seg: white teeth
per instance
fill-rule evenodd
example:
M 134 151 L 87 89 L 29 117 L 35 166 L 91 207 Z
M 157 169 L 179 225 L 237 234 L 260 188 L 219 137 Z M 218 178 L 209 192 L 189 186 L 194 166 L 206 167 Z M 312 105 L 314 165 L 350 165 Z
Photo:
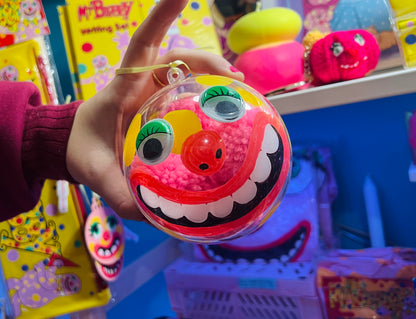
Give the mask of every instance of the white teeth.
M 231 196 L 228 196 L 215 202 L 209 203 L 208 204 L 208 211 L 209 211 L 216 217 L 221 218 L 225 217 L 231 213 L 233 206 L 233 200 Z
M 111 252 L 113 253 L 117 250 L 117 246 L 115 245 L 114 244 L 111 248 Z
M 159 197 L 159 205 L 158 205 L 164 214 L 169 217 L 174 219 L 178 219 L 182 217 L 183 217 L 184 213 L 182 209 L 180 204 L 168 200 L 162 197 Z
M 271 171 L 271 165 L 270 161 L 264 152 L 260 152 L 260 153 L 257 159 L 255 167 L 251 175 L 250 174 L 250 179 L 255 182 L 262 182 L 266 180 L 269 176 Z
M 110 256 L 111 255 L 111 251 L 109 250 L 105 250 L 105 256 Z
M 257 192 L 257 188 L 256 184 L 252 181 L 251 180 L 247 180 L 243 186 L 235 192 L 234 192 L 232 196 L 233 200 L 241 204 L 245 204 L 251 201 L 255 196 Z
M 204 205 L 183 205 L 181 206 L 181 210 L 183 215 L 187 216 L 187 218 L 193 222 L 197 223 L 201 223 L 205 221 L 208 218 L 207 205 L 202 204 Z
M 302 245 L 302 241 L 301 240 L 297 240 L 295 243 L 295 247 L 298 248 L 300 248 Z
M 280 261 L 282 262 L 286 262 L 289 261 L 289 256 L 285 255 L 283 255 L 280 257 Z
M 289 256 L 292 257 L 296 254 L 297 250 L 295 249 L 291 249 L 289 252 Z
M 140 186 L 140 191 L 143 201 L 150 207 L 155 209 L 159 207 L 164 215 L 173 219 L 179 219 L 185 216 L 189 220 L 196 223 L 203 223 L 208 217 L 209 212 L 216 217 L 223 218 L 230 214 L 233 208 L 234 202 L 245 204 L 254 199 L 257 193 L 257 189 L 256 182 L 264 182 L 270 175 L 272 167 L 270 161 L 267 156 L 268 153 L 275 153 L 279 147 L 279 141 L 277 133 L 269 123 L 265 128 L 264 137 L 261 149 L 257 158 L 255 167 L 252 172 L 249 179 L 244 184 L 244 185 L 234 192 L 231 196 L 229 195 L 215 202 L 203 204 L 188 205 L 176 203 L 159 196 L 144 186 Z
M 269 123 L 265 128 L 264 138 L 262 144 L 262 151 L 266 152 L 267 153 L 273 153 L 277 151 L 279 146 L 279 140 L 275 131 L 272 126 Z
M 140 191 L 144 202 L 149 206 L 153 208 L 155 208 L 159 207 L 160 202 L 159 204 L 158 196 L 147 188 L 143 186 L 140 186 Z

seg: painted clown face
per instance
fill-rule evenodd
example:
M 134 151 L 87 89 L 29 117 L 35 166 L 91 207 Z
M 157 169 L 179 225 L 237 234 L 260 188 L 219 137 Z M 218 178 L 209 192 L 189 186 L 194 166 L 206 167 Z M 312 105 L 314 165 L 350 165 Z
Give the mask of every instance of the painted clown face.
M 185 80 L 162 89 L 149 101 L 134 118 L 127 133 L 124 148 L 125 174 L 138 205 L 146 217 L 158 228 L 177 238 L 195 242 L 218 242 L 241 236 L 257 229 L 276 209 L 286 188 L 291 166 L 291 146 L 284 124 L 275 110 L 260 94 L 242 83 L 225 77 L 204 75 Z
M 81 281 L 80 279 L 77 275 L 70 273 L 66 274 L 63 274 L 60 279 L 61 280 L 60 285 L 62 290 L 65 295 L 71 295 L 79 292 L 81 288 Z
M 87 219 L 85 225 L 85 237 L 87 246 L 91 255 L 95 260 L 95 265 L 100 276 L 106 280 L 111 281 L 117 278 L 121 270 L 122 266 L 125 239 L 122 221 L 119 216 L 115 214 L 112 210 L 107 207 L 105 207 L 100 203 L 95 202 L 92 206 L 92 210 Z

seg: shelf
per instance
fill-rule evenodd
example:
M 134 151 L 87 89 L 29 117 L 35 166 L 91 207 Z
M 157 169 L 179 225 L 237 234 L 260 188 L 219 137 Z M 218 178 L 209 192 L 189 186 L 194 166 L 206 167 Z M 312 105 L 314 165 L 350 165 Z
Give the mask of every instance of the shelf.
M 282 94 L 270 97 L 268 99 L 281 115 L 306 111 L 346 104 L 405 94 L 416 92 L 416 68 L 406 69 L 392 70 L 381 73 L 375 73 L 369 76 L 355 80 L 346 81 Z

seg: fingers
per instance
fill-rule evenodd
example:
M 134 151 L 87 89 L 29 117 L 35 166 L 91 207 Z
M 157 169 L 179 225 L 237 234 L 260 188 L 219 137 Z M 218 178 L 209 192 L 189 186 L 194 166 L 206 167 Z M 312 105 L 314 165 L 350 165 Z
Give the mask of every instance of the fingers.
M 220 56 L 213 53 L 201 50 L 178 48 L 169 51 L 164 55 L 158 58 L 155 64 L 167 64 L 177 60 L 181 60 L 187 64 L 193 74 L 212 74 L 230 77 L 240 81 L 244 81 L 244 75 L 233 67 L 227 60 Z M 163 69 L 155 70 L 154 73 L 163 84 L 168 84 L 166 73 L 167 73 L 168 67 Z M 189 72 L 186 67 L 180 66 L 186 75 Z
M 152 60 L 157 54 L 159 47 L 171 25 L 186 6 L 189 0 L 161 0 L 151 11 L 147 17 L 135 32 L 131 38 L 129 46 L 122 62 L 121 67 L 127 67 L 147 65 L 153 62 Z

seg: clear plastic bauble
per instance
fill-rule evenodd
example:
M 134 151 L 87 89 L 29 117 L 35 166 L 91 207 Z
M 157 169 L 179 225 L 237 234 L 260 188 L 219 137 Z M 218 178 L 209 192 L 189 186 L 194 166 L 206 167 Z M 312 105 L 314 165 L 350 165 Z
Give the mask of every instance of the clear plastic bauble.
M 226 77 L 211 75 L 201 75 L 177 80 L 162 89 L 149 99 L 132 120 L 126 136 L 124 147 L 124 172 L 133 195 L 142 213 L 154 226 L 171 235 L 182 240 L 200 243 L 218 243 L 246 235 L 258 229 L 277 208 L 285 192 L 291 174 L 291 144 L 284 124 L 278 113 L 263 96 L 243 83 Z

